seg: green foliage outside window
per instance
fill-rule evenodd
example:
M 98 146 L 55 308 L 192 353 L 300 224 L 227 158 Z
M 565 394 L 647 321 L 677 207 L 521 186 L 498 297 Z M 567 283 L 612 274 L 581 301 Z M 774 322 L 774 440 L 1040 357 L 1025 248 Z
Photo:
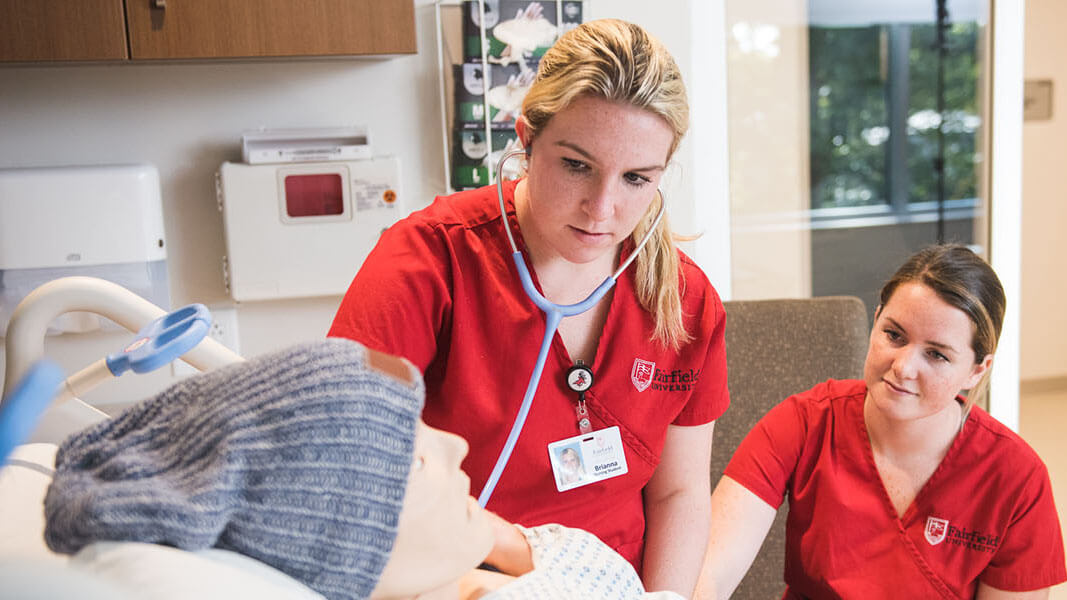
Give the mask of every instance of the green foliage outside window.
M 978 176 L 977 159 L 978 139 L 981 121 L 978 100 L 979 63 L 977 54 L 979 29 L 975 23 L 953 24 L 946 33 L 948 48 L 944 70 L 945 118 L 944 126 L 945 196 L 948 200 L 976 197 Z M 909 106 L 909 122 L 917 120 L 914 115 L 929 111 L 932 115 L 936 109 L 936 29 L 934 25 L 912 26 L 909 59 L 911 78 Z M 911 182 L 908 197 L 909 202 L 937 201 L 936 173 L 933 166 L 937 151 L 937 126 L 922 130 L 909 130 L 908 170 Z
M 937 175 L 934 164 L 938 153 L 937 71 L 938 65 L 935 24 L 907 25 L 910 42 L 906 55 L 907 124 L 903 131 L 890 123 L 891 101 L 890 78 L 902 71 L 888 45 L 889 27 L 885 25 L 858 27 L 811 27 L 809 31 L 810 125 L 812 208 L 890 204 L 890 136 L 906 134 L 908 143 L 900 146 L 907 172 L 906 202 L 937 201 Z M 977 146 L 980 122 L 978 102 L 978 27 L 973 22 L 951 25 L 945 33 L 949 50 L 945 62 L 945 105 L 944 142 L 946 199 L 974 198 L 977 194 Z

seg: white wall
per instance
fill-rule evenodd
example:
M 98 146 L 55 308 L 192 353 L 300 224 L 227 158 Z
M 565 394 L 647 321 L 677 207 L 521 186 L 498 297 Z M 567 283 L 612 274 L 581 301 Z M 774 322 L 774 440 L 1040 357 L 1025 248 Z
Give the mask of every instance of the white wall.
M 729 114 L 729 155 L 733 298 L 739 300 L 773 298 L 804 298 L 812 295 L 812 243 L 807 212 L 810 206 L 809 124 L 808 1 L 742 0 L 727 3 Z
M 171 297 L 174 307 L 197 301 L 216 306 L 231 304 L 220 273 L 225 240 L 214 191 L 214 173 L 223 160 L 240 160 L 240 133 L 255 128 L 305 127 L 367 124 L 375 154 L 396 154 L 401 161 L 403 191 L 413 206 L 423 206 L 443 187 L 433 11 L 433 4 L 420 0 L 416 9 L 419 54 L 388 59 L 310 59 L 290 61 L 215 61 L 194 63 L 0 67 L 0 167 L 145 162 L 156 164 L 160 174 L 168 248 Z M 323 338 L 340 297 L 243 304 L 238 309 L 241 354 L 249 356 L 302 340 Z M 128 335 L 117 333 L 56 336 L 46 341 L 46 353 L 70 372 L 122 346 Z M 152 374 L 106 384 L 86 398 L 98 403 L 127 402 L 153 392 L 172 380 L 168 368 Z
M 726 111 L 725 10 L 723 1 L 691 0 L 669 0 L 662 2 L 643 0 L 585 0 L 587 19 L 618 18 L 642 25 L 665 45 L 677 62 L 686 83 L 690 106 L 690 130 L 675 154 L 664 180 L 663 189 L 668 199 L 672 227 L 677 233 L 700 236 L 697 240 L 680 245 L 700 265 L 723 298 L 731 298 L 729 182 Z
M 396 154 L 401 162 L 403 190 L 412 206 L 421 207 L 444 189 L 441 149 L 434 8 L 431 0 L 416 0 L 418 55 L 385 59 L 308 59 L 292 61 L 213 61 L 193 63 L 0 67 L 0 167 L 147 162 L 155 164 L 160 172 L 169 255 L 171 297 L 174 307 L 197 301 L 212 306 L 232 305 L 222 282 L 223 229 L 214 191 L 214 173 L 222 161 L 240 159 L 240 135 L 247 129 L 367 124 L 375 154 Z M 241 355 L 250 356 L 300 341 L 324 337 L 340 297 L 269 302 L 243 303 L 237 307 Z M 587 2 L 587 17 L 616 16 L 646 25 L 674 51 L 684 72 L 691 68 L 689 21 L 685 16 L 694 5 L 688 0 L 663 5 L 636 0 L 598 0 Z M 130 336 L 117 332 L 52 337 L 46 341 L 46 353 L 70 373 L 123 346 Z M 97 404 L 125 403 L 144 397 L 174 380 L 168 368 L 152 374 L 105 384 L 85 398 Z M 674 185 L 670 197 L 674 224 L 693 223 L 693 151 L 679 149 L 681 183 Z
M 1026 0 L 1025 77 L 1029 79 L 1051 79 L 1053 83 L 1052 119 L 1045 121 L 1025 121 L 1023 129 L 1023 178 L 1020 375 L 1022 380 L 1053 378 L 1067 378 L 1067 312 L 1064 308 L 1064 300 L 1067 296 L 1067 268 L 1064 263 L 1067 247 L 1064 231 L 1067 226 L 1067 187 L 1064 182 L 1067 151 L 1067 65 L 1062 58 L 1067 55 L 1067 38 L 1063 37 L 1062 28 L 1067 22 L 1067 4 L 1060 0 Z

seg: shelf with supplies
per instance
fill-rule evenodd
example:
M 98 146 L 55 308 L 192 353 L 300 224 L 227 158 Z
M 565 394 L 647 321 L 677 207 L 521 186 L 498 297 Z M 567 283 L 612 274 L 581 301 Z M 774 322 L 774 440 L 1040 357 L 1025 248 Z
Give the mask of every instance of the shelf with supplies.
M 445 182 L 449 192 L 476 188 L 496 182 L 496 164 L 503 153 L 519 147 L 514 123 L 520 113 L 522 101 L 536 74 L 540 59 L 557 38 L 583 21 L 583 0 L 438 0 L 435 4 Z M 507 179 L 519 176 L 517 160 L 512 162 L 504 174 Z

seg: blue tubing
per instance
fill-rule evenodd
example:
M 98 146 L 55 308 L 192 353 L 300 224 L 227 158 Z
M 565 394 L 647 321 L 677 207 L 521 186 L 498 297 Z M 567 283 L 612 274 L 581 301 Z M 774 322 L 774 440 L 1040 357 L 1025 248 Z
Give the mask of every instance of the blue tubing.
M 546 315 L 546 327 L 538 357 L 529 381 L 525 395 L 505 444 L 478 498 L 479 506 L 485 508 L 513 451 L 526 420 L 547 359 L 547 355 L 557 328 L 563 317 L 579 315 L 596 305 L 614 285 L 616 279 L 609 277 L 583 301 L 570 305 L 557 305 L 547 300 L 536 289 L 521 253 L 517 251 L 512 256 L 517 267 L 524 290 L 529 297 Z

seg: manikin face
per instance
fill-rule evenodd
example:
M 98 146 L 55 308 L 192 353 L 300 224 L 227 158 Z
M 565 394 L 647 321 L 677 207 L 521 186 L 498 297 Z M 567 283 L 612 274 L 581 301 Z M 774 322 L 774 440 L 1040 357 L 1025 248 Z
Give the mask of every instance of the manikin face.
M 587 263 L 614 251 L 632 232 L 655 197 L 673 139 L 672 130 L 665 120 L 650 111 L 596 97 L 581 97 L 552 117 L 531 143 L 521 118 L 516 127 L 519 136 L 530 150 L 525 192 L 516 199 L 524 239 L 537 256 L 550 260 L 560 257 L 573 263 Z
M 966 313 L 942 300 L 931 288 L 918 283 L 906 283 L 899 286 L 878 313 L 872 331 L 864 370 L 868 393 L 868 402 L 886 418 L 892 421 L 917 420 L 948 410 L 959 411 L 955 398 L 960 391 L 974 387 L 993 360 L 990 354 L 977 363 L 971 346 L 974 326 Z
M 426 426 L 420 419 L 416 430 L 414 458 L 399 519 L 397 537 L 388 561 L 371 597 L 375 599 L 408 598 L 449 584 L 480 564 L 490 551 L 494 541 L 491 525 L 485 513 L 471 496 L 469 478 L 459 467 L 469 447 L 461 437 Z

